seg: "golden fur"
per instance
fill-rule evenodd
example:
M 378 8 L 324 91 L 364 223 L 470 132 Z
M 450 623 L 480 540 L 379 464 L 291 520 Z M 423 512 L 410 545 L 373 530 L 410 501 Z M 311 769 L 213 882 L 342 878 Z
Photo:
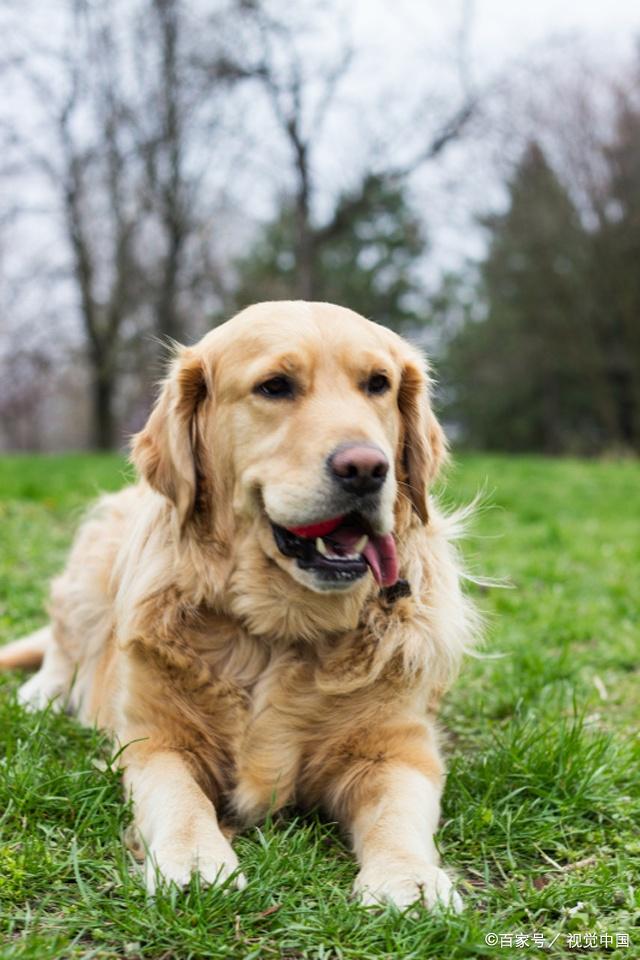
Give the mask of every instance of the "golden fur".
M 184 884 L 194 869 L 210 882 L 233 874 L 241 886 L 244 880 L 216 816 L 244 825 L 288 804 L 321 805 L 351 833 L 362 868 L 355 888 L 365 902 L 459 902 L 432 846 L 443 774 L 432 717 L 474 634 L 476 616 L 461 591 L 459 558 L 451 541 L 452 527 L 427 492 L 446 456 L 444 436 L 430 408 L 428 377 L 420 354 L 397 335 L 345 309 L 326 304 L 283 302 L 252 306 L 177 355 L 145 429 L 134 438 L 132 457 L 140 478 L 136 485 L 99 500 L 79 531 L 64 572 L 51 586 L 51 626 L 0 651 L 0 666 L 32 665 L 44 654 L 43 668 L 22 688 L 22 702 L 37 707 L 56 697 L 66 698 L 81 721 L 108 729 L 121 747 L 126 787 L 133 795 L 137 834 L 147 853 L 147 880 L 151 890 L 160 877 Z M 401 576 L 409 582 L 412 594 L 390 603 L 369 573 L 346 590 L 323 590 L 276 547 L 268 518 L 290 528 L 332 513 L 323 465 L 329 452 L 345 441 L 374 443 L 388 454 L 392 466 L 379 501 L 381 530 L 394 530 Z M 256 382 L 284 373 L 295 377 L 301 393 L 294 402 L 272 402 L 255 394 Z M 383 370 L 392 387 L 383 397 L 368 396 L 360 385 L 372 370 Z

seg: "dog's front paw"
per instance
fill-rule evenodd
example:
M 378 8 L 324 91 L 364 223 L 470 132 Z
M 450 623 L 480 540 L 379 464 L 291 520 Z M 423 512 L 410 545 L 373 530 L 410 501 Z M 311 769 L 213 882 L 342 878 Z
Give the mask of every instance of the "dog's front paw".
M 462 900 L 445 871 L 435 865 L 421 862 L 412 862 L 411 861 L 379 863 L 364 866 L 356 878 L 353 890 L 354 894 L 364 906 L 392 904 L 401 909 L 409 906 L 417 902 L 430 909 L 441 907 L 446 907 L 460 913 L 463 908 Z
M 46 672 L 41 670 L 26 681 L 18 690 L 17 698 L 22 707 L 29 712 L 37 712 L 51 706 L 51 710 L 58 712 L 64 708 L 63 685 L 56 677 L 51 676 Z
M 174 838 L 160 841 L 152 845 L 148 850 L 145 861 L 145 880 L 148 892 L 153 894 L 160 885 L 172 883 L 182 888 L 188 885 L 193 875 L 197 875 L 204 884 L 224 884 L 233 874 L 233 885 L 237 889 L 243 889 L 246 885 L 246 879 L 238 870 L 239 865 L 237 857 L 228 841 L 221 834 L 205 842 L 195 843 L 186 843 Z

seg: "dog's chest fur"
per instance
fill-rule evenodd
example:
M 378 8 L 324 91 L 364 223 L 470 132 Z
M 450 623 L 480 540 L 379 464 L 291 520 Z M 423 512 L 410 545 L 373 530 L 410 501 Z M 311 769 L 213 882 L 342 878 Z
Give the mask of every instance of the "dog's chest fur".
M 198 690 L 189 692 L 190 703 L 198 709 L 192 725 L 195 752 L 202 767 L 213 772 L 225 771 L 224 784 L 218 784 L 234 813 L 246 822 L 260 819 L 265 813 L 294 801 L 305 804 L 315 802 L 312 771 L 319 749 L 348 740 L 360 726 L 370 724 L 371 714 L 383 708 L 387 684 L 381 677 L 376 684 L 378 696 L 372 698 L 371 687 L 354 689 L 343 695 L 323 688 L 323 678 L 335 675 L 336 656 L 352 669 L 371 658 L 371 647 L 358 632 L 320 645 L 271 643 L 263 637 L 252 637 L 230 618 L 201 610 L 188 640 L 195 662 L 188 670 L 198 677 Z M 209 680 L 203 684 L 203 671 L 197 664 L 205 664 Z M 182 676 L 181 683 L 189 683 L 189 676 Z

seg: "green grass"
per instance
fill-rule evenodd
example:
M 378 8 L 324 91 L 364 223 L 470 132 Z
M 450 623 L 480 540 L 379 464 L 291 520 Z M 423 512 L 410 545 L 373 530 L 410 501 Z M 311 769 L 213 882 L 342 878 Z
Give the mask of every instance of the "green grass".
M 95 760 L 109 757 L 109 746 L 99 734 L 51 713 L 28 717 L 15 705 L 16 676 L 0 678 L 0 958 L 17 958 L 263 958 L 434 958 L 584 955 L 632 960 L 640 955 L 640 708 L 638 583 L 640 566 L 640 465 L 478 456 L 464 458 L 448 479 L 446 500 L 460 504 L 484 487 L 486 494 L 465 549 L 474 572 L 511 579 L 510 590 L 472 588 L 489 617 L 488 657 L 469 660 L 444 709 L 450 770 L 439 842 L 468 905 L 462 917 L 363 910 L 348 901 L 355 867 L 335 827 L 314 816 L 303 819 L 280 818 L 239 838 L 236 844 L 250 886 L 242 893 L 192 887 L 188 893 L 166 892 L 150 902 L 120 837 L 128 819 L 117 774 Z M 47 579 L 59 568 L 82 506 L 99 489 L 116 489 L 126 476 L 122 462 L 111 456 L 0 459 L 2 550 L 0 561 L 0 641 L 43 623 Z M 613 946 L 570 950 L 567 934 L 613 935 Z M 529 948 L 486 945 L 485 936 L 529 934 Z M 547 951 L 533 945 L 534 932 L 556 941 Z M 615 933 L 628 934 L 631 946 L 615 948 Z

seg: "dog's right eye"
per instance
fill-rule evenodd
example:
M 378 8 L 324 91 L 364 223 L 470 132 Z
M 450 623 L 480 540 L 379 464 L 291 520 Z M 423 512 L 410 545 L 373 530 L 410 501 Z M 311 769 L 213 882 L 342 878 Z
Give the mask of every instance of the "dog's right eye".
M 287 376 L 277 376 L 271 378 L 256 386 L 255 392 L 271 399 L 291 399 L 294 395 L 294 384 Z

